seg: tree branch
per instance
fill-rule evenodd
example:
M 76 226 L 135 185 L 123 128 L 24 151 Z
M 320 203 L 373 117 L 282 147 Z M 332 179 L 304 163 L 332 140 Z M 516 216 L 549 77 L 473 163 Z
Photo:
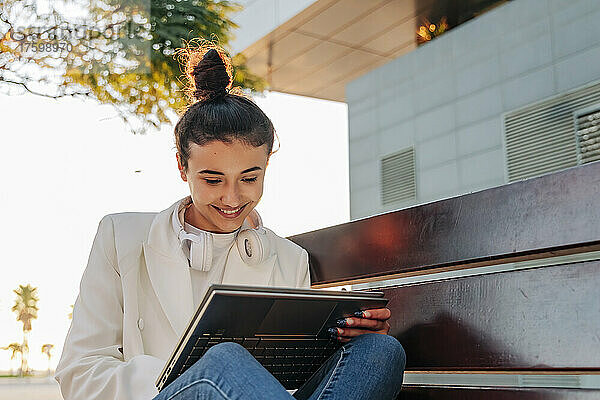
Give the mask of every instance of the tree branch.
M 67 96 L 74 97 L 79 96 L 90 97 L 90 92 L 82 92 L 64 93 L 56 95 L 52 95 L 40 92 L 35 91 L 29 88 L 26 83 L 16 81 L 8 80 L 0 76 L 0 82 L 5 82 L 11 84 L 17 85 L 22 87 L 28 92 L 32 94 L 48 98 L 56 99 L 64 97 L 69 97 Z

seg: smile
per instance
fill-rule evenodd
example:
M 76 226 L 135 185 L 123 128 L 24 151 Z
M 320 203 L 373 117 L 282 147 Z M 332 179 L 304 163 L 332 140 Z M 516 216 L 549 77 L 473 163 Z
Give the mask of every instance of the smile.
M 221 215 L 226 218 L 232 218 L 230 219 L 236 218 L 239 216 L 247 204 L 245 204 L 245 205 L 232 210 L 224 210 L 220 208 L 213 205 L 212 207 L 216 209 L 219 213 Z

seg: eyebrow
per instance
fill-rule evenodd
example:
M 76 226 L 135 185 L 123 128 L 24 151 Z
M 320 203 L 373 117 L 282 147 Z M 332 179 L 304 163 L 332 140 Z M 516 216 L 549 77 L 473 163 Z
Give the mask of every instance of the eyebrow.
M 217 171 L 205 169 L 205 170 L 200 171 L 197 173 L 202 174 L 207 174 L 220 175 L 224 176 L 224 173 Z M 263 169 L 261 167 L 255 166 L 256 167 L 249 168 L 241 172 L 241 174 L 243 174 L 259 170 Z

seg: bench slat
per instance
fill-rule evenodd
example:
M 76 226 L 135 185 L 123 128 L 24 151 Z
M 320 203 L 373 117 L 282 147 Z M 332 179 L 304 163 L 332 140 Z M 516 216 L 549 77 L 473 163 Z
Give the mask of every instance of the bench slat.
M 499 370 L 600 369 L 600 308 L 597 303 L 600 298 L 600 261 L 583 262 L 531 269 L 456 278 L 442 281 L 408 285 L 384 290 L 393 314 L 390 333 L 399 339 L 407 352 L 407 370 Z
M 310 257 L 312 282 L 316 285 L 388 275 L 470 263 L 490 264 L 502 259 L 537 258 L 553 254 L 563 254 L 600 249 L 600 161 L 541 177 L 356 221 L 290 237 L 290 239 L 308 250 Z
M 600 399 L 600 390 L 566 389 L 519 388 L 454 388 L 432 387 L 404 386 L 397 400 L 503 400 L 512 400 L 516 399 L 523 400 L 594 400 Z

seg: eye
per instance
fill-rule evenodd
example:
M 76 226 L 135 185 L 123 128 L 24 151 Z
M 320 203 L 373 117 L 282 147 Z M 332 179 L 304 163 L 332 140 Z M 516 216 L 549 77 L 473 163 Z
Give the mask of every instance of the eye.
M 245 182 L 252 183 L 252 182 L 256 182 L 257 178 L 258 177 L 253 177 L 251 178 L 247 178 L 241 179 Z
M 219 179 L 205 179 L 205 181 L 209 184 L 210 184 L 214 185 L 219 183 L 222 181 Z

